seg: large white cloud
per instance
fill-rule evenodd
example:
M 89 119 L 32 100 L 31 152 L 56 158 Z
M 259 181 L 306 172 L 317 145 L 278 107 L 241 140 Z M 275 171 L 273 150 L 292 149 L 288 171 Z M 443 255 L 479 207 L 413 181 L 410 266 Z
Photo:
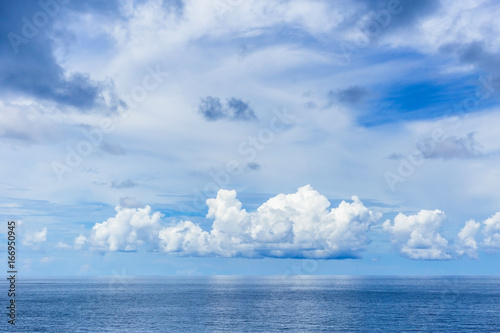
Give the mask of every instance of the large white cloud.
M 352 197 L 353 203 L 342 202 L 337 208 L 329 209 L 330 204 L 327 198 L 315 191 L 310 185 L 298 189 L 294 194 L 281 194 L 270 199 L 258 208 L 256 212 L 247 212 L 237 198 L 236 191 L 220 190 L 216 198 L 206 200 L 209 208 L 207 217 L 215 219 L 209 233 L 190 222 L 182 222 L 176 226 L 165 228 L 160 232 L 162 248 L 165 252 L 181 252 L 187 254 L 213 254 L 221 256 L 318 258 L 338 258 L 357 257 L 360 251 L 364 250 L 369 241 L 366 234 L 371 224 L 378 220 L 382 215 L 369 210 L 356 196 Z
M 183 221 L 161 228 L 160 223 L 161 213 L 152 214 L 149 206 L 143 209 L 129 209 L 116 206 L 116 216 L 94 226 L 89 241 L 90 246 L 111 251 L 123 250 L 128 251 L 138 249 L 140 245 L 147 243 L 152 247 L 157 248 L 164 252 L 198 256 L 209 255 L 228 257 L 277 257 L 310 258 L 351 258 L 358 257 L 360 251 L 364 250 L 369 242 L 366 234 L 372 224 L 381 218 L 381 214 L 370 210 L 354 195 L 351 203 L 342 201 L 337 208 L 330 208 L 330 201 L 308 185 L 298 189 L 294 194 L 281 194 L 270 199 L 259 207 L 256 212 L 247 212 L 237 198 L 235 191 L 219 190 L 216 198 L 207 200 L 208 210 L 207 218 L 214 219 L 211 230 L 206 232 L 199 226 L 190 221 Z
M 391 234 L 393 243 L 399 248 L 401 253 L 405 256 L 412 259 L 419 259 L 438 260 L 451 259 L 452 257 L 447 251 L 448 245 L 448 241 L 443 237 L 438 232 L 441 227 L 442 223 L 446 218 L 445 214 L 439 210 L 422 210 L 417 214 L 408 216 L 404 214 L 400 213 L 394 218 L 394 222 L 392 225 L 390 220 L 385 221 L 383 225 L 383 229 Z
M 370 242 L 368 235 L 371 226 L 381 218 L 382 214 L 368 209 L 355 195 L 351 203 L 343 201 L 335 208 L 331 208 L 328 199 L 313 189 L 309 184 L 290 194 L 279 194 L 261 205 L 255 212 L 247 212 L 237 198 L 236 190 L 219 190 L 216 197 L 207 200 L 208 212 L 206 217 L 214 220 L 209 231 L 190 221 L 182 221 L 162 226 L 160 212 L 152 213 L 150 205 L 143 208 L 127 208 L 119 205 L 115 208 L 116 215 L 101 223 L 96 223 L 88 236 L 80 235 L 74 239 L 74 249 L 87 248 L 108 251 L 135 251 L 141 248 L 184 256 L 208 256 L 257 258 L 262 257 L 331 259 L 357 258 Z M 439 232 L 446 217 L 443 211 L 437 210 L 422 210 L 416 215 L 398 214 L 393 221 L 387 220 L 382 224 L 383 230 L 391 234 L 393 243 L 406 258 L 421 260 L 449 260 L 464 255 L 477 259 L 480 248 L 500 250 L 500 212 L 483 221 L 483 242 L 476 241 L 476 237 L 481 228 L 481 223 L 469 219 L 458 233 L 455 242 L 451 244 Z M 39 232 L 30 234 L 23 242 L 31 244 L 45 241 L 46 228 Z
M 154 246 L 157 241 L 160 228 L 161 212 L 156 212 L 151 215 L 151 207 L 139 208 L 137 209 L 125 208 L 119 205 L 115 209 L 117 213 L 115 217 L 112 217 L 101 223 L 96 223 L 92 229 L 88 242 L 91 247 L 98 249 L 113 251 L 136 251 L 141 245 Z M 84 245 L 85 240 L 81 235 L 75 239 L 75 246 L 80 247 Z

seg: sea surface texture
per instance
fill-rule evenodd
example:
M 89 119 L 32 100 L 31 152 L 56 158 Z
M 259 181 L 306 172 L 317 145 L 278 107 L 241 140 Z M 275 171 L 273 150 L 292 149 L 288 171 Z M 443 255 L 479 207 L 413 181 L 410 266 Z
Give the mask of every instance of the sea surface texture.
M 184 278 L 124 278 L 26 280 L 18 281 L 17 314 L 15 330 L 7 324 L 7 316 L 3 315 L 1 326 L 7 332 L 169 332 L 414 332 L 500 332 L 500 278 L 476 277 L 391 278 L 387 277 L 333 277 L 291 276 L 285 277 L 206 277 Z M 7 297 L 2 295 L 2 304 L 7 304 Z M 7 285 L 2 283 L 0 287 L 5 289 Z

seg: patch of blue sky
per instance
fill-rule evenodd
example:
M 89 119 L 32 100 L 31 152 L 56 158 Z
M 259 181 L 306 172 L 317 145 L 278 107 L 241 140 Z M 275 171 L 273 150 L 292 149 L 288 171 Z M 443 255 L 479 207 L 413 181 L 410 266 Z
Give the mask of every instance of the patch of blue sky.
M 356 69 L 361 65 L 368 65 L 398 62 L 403 62 L 410 64 L 413 62 L 422 61 L 419 64 L 419 70 L 431 68 L 439 64 L 441 60 L 439 58 L 433 59 L 413 48 L 404 47 L 398 48 L 392 48 L 379 45 L 371 45 L 371 44 L 364 48 L 357 48 L 355 54 L 359 56 L 352 58 L 352 63 Z M 423 74 L 427 72 L 419 72 Z
M 433 119 L 445 116 L 461 115 L 478 109 L 478 107 L 465 107 L 462 105 L 464 100 L 469 97 L 475 99 L 479 102 L 475 96 L 478 85 L 472 81 L 477 77 L 469 77 L 459 80 L 454 80 L 446 82 L 434 82 L 430 81 L 415 83 L 399 83 L 379 88 L 378 95 L 384 97 L 377 99 L 373 99 L 368 102 L 368 109 L 372 110 L 369 114 L 365 114 L 360 121 L 361 124 L 367 127 L 396 122 Z
M 116 40 L 107 34 L 101 33 L 94 35 L 87 34 L 81 33 L 78 39 L 74 38 L 69 38 L 65 34 L 61 33 L 61 42 L 64 42 L 66 48 L 72 47 L 71 51 L 78 52 L 79 57 L 94 57 L 98 54 L 102 57 L 103 55 L 112 56 L 113 48 L 116 44 Z
M 165 208 L 161 205 L 154 205 L 153 210 L 156 211 L 156 210 L 161 212 L 165 218 L 172 217 L 186 218 L 199 217 L 204 217 L 206 214 L 206 210 L 205 212 L 192 210 L 191 211 L 179 210 Z

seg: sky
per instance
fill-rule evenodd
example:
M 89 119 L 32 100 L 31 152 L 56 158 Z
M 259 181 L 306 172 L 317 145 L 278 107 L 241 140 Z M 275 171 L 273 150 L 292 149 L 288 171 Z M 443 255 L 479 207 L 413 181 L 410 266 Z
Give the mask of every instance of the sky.
M 98 1 L 43 0 L 35 1 L 0 1 L 0 217 L 4 221 L 16 220 L 18 276 L 260 275 L 498 275 L 500 271 L 500 105 L 500 4 L 493 0 L 375 0 L 336 1 L 308 0 L 122 0 Z M 6 222 L 0 232 L 5 253 L 8 229 Z

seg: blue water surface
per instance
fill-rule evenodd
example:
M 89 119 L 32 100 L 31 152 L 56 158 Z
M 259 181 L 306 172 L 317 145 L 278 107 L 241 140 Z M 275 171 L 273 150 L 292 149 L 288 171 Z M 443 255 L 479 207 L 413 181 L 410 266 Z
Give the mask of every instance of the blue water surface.
M 17 314 L 15 330 L 8 323 L 6 314 L 0 326 L 7 332 L 170 332 L 500 332 L 500 278 L 484 277 L 352 277 L 298 276 L 276 277 L 197 277 L 131 278 L 118 276 L 109 278 L 20 280 L 17 285 Z M 2 304 L 9 304 L 5 291 L 1 297 Z M 7 284 L 1 283 L 0 287 L 7 290 Z

